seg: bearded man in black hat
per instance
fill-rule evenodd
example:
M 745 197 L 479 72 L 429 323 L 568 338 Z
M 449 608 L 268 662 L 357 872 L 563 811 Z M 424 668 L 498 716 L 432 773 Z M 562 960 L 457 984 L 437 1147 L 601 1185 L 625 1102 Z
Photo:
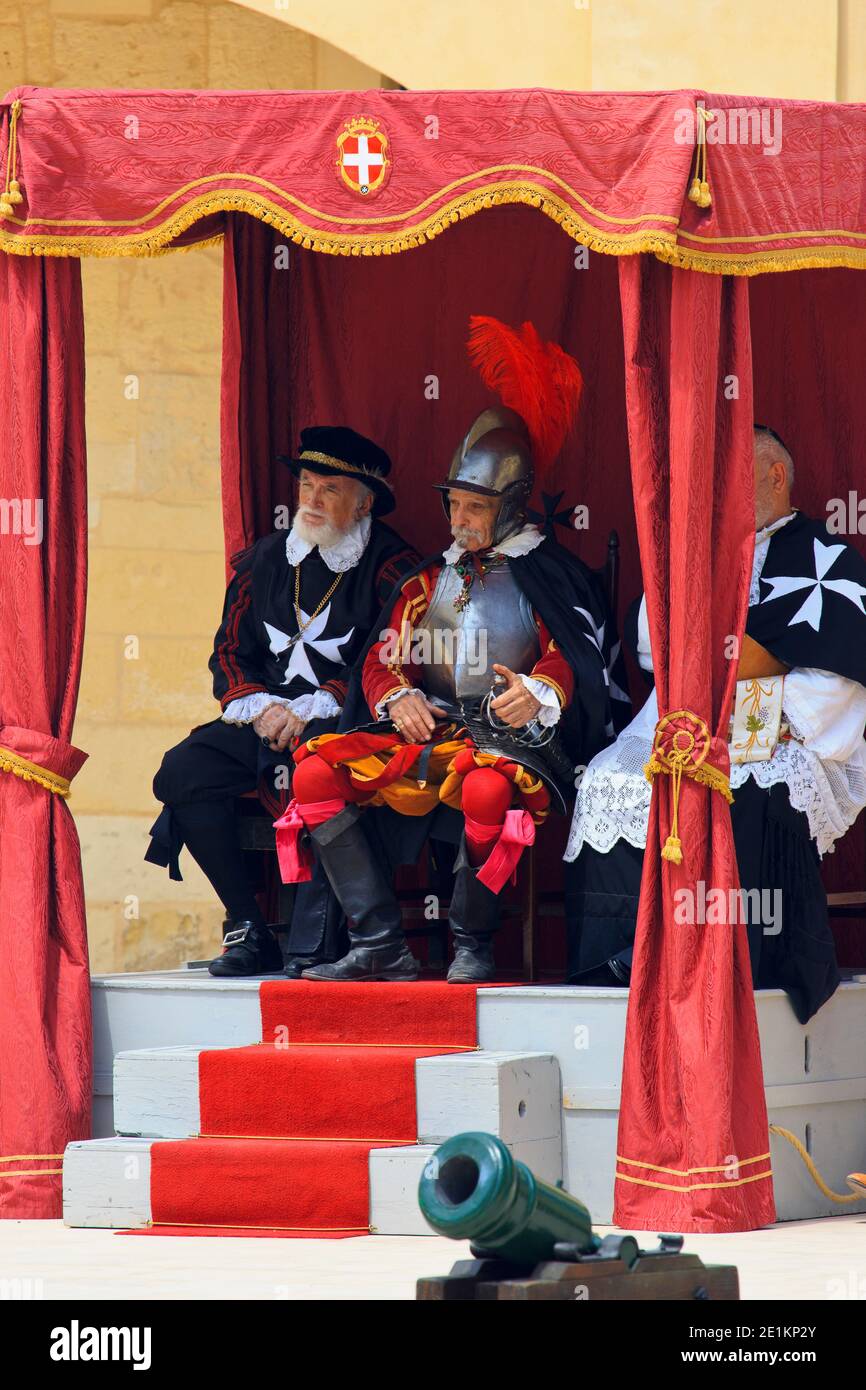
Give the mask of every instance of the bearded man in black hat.
M 348 732 L 318 737 L 296 753 L 294 800 L 276 826 L 289 881 L 302 881 L 309 869 L 304 850 L 313 845 L 348 918 L 351 949 L 341 961 L 307 968 L 303 978 L 333 981 L 414 980 L 419 968 L 406 942 L 387 860 L 372 850 L 368 817 L 388 817 L 387 848 L 399 845 L 403 862 L 413 860 L 427 835 L 446 839 L 444 818 L 459 813 L 459 845 L 449 918 L 456 948 L 448 982 L 484 982 L 494 976 L 492 937 L 498 922 L 498 895 L 551 808 L 565 811 L 573 794 L 573 768 L 604 744 L 613 731 L 609 676 L 612 631 L 598 579 L 578 559 L 528 521 L 526 509 L 536 470 L 555 458 L 576 410 L 582 379 L 576 362 L 553 344 L 542 343 L 530 323 L 517 332 L 489 318 L 471 319 L 470 352 L 504 405 L 481 413 L 456 451 L 446 482 L 438 484 L 454 542 L 403 579 L 355 672 L 365 722 Z
M 366 644 L 374 619 L 398 580 L 417 563 L 417 554 L 380 518 L 394 508 L 389 456 L 373 442 L 347 427 L 316 427 L 303 430 L 298 458 L 282 458 L 298 480 L 298 503 L 290 532 L 276 531 L 231 558 L 234 569 L 209 665 L 222 716 L 196 728 L 165 755 L 154 780 L 154 794 L 165 806 L 153 827 L 146 860 L 169 868 L 171 878 L 181 879 L 177 858 L 184 843 L 212 884 L 233 926 L 224 939 L 225 951 L 208 967 L 214 976 L 247 976 L 283 970 L 282 953 L 259 908 L 242 857 L 234 798 L 254 790 L 273 817 L 282 814 L 290 797 L 291 752 L 308 738 L 337 727 L 351 666 Z M 296 978 L 304 967 L 339 956 L 342 914 L 320 869 L 296 893 L 286 974 Z

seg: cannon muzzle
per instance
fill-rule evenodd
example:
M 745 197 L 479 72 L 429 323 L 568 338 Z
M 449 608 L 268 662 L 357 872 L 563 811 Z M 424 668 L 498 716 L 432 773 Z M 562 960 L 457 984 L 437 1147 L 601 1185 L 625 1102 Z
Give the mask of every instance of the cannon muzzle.
M 438 1233 L 452 1239 L 470 1239 L 474 1251 L 492 1254 L 516 1264 L 532 1265 L 554 1258 L 554 1246 L 562 1241 L 589 1255 L 598 1249 L 601 1241 L 593 1234 L 590 1213 L 580 1202 L 561 1189 L 539 1181 L 525 1164 L 514 1160 L 507 1146 L 499 1138 L 484 1132 L 467 1132 L 448 1139 L 436 1150 L 425 1167 L 419 1186 L 419 1204 L 426 1221 Z

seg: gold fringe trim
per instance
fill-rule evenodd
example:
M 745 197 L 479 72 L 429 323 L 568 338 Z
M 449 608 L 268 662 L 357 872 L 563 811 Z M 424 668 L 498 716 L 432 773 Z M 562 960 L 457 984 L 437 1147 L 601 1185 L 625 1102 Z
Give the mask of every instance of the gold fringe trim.
M 121 237 L 86 235 L 66 237 L 14 235 L 0 227 L 0 250 L 19 255 L 92 256 L 102 257 L 145 256 L 160 253 L 176 237 L 205 216 L 220 211 L 242 211 L 258 218 L 303 247 L 328 254 L 355 255 L 388 255 L 415 248 L 431 240 L 456 223 L 492 206 L 520 203 L 537 207 L 576 241 L 595 251 L 614 255 L 675 250 L 675 232 L 655 229 L 616 233 L 601 231 L 585 220 L 562 198 L 539 184 L 502 181 L 462 194 L 405 232 L 336 233 L 311 228 L 294 215 L 259 194 L 246 190 L 220 189 L 193 199 L 155 230 Z M 647 219 L 662 220 L 660 216 L 647 214 Z
M 697 250 L 677 245 L 677 235 L 694 239 L 690 233 L 656 229 L 615 235 L 595 229 L 556 195 L 534 184 L 518 187 L 502 182 L 481 193 L 465 195 L 447 205 L 410 234 L 337 234 L 318 231 L 259 195 L 226 189 L 209 194 L 188 204 L 154 232 L 137 233 L 129 237 L 84 236 L 64 237 L 14 235 L 0 227 L 0 251 L 17 255 L 96 257 L 146 257 L 191 251 L 221 244 L 222 234 L 185 246 L 171 246 L 172 240 L 211 212 L 244 211 L 271 226 L 297 244 L 328 254 L 359 255 L 389 255 L 425 244 L 453 224 L 490 206 L 518 203 L 534 206 L 550 217 L 576 242 L 602 254 L 621 255 L 647 253 L 672 266 L 711 274 L 743 276 L 818 268 L 866 269 L 866 248 L 822 244 L 810 247 L 736 253 Z M 806 231 L 781 235 L 814 235 Z M 660 221 L 661 215 L 646 215 Z
M 71 787 L 70 781 L 24 758 L 10 750 L 0 746 L 0 771 L 11 772 L 23 780 L 36 782 L 47 790 L 65 798 L 70 795 Z
M 704 252 L 678 247 L 664 247 L 654 252 L 657 259 L 678 268 L 689 269 L 709 274 L 748 277 L 766 273 L 780 273 L 799 270 L 826 268 L 866 269 L 866 248 L 833 246 L 829 244 L 810 248 L 742 253 L 726 253 Z M 0 234 L 0 249 L 2 249 L 2 234 Z
M 785 1138 L 795 1149 L 803 1161 L 811 1177 L 824 1196 L 829 1200 L 841 1206 L 866 1199 L 866 1192 L 862 1191 L 856 1180 L 856 1175 L 851 1175 L 845 1178 L 852 1190 L 851 1194 L 838 1194 L 831 1189 L 822 1178 L 816 1166 L 804 1146 L 796 1136 L 788 1130 L 775 1124 L 770 1124 L 769 1132 Z
M 727 776 L 712 765 L 705 763 L 692 770 L 685 773 L 690 779 L 719 792 L 729 804 L 733 803 L 733 796 Z M 662 765 L 654 755 L 645 766 L 644 773 L 647 780 L 652 782 L 654 776 L 663 773 L 669 772 L 669 769 Z
M 147 212 L 133 219 L 100 219 L 92 223 L 85 219 L 44 218 L 35 220 L 46 226 L 80 227 L 94 225 L 102 227 L 137 227 L 156 218 L 170 205 L 192 191 L 225 179 L 241 179 L 277 196 L 287 204 L 319 222 L 367 228 L 381 224 L 402 222 L 414 227 L 422 213 L 438 201 L 462 189 L 468 192 L 467 186 L 492 175 L 521 174 L 520 184 L 529 184 L 543 193 L 547 186 L 537 184 L 526 176 L 537 175 L 555 185 L 574 203 L 599 220 L 624 226 L 648 221 L 667 222 L 676 228 L 679 219 L 673 215 L 648 212 L 626 216 L 610 214 L 595 207 L 560 176 L 542 167 L 518 164 L 498 164 L 477 169 L 437 189 L 420 202 L 402 212 L 385 214 L 377 217 L 327 213 L 306 203 L 278 185 L 257 175 L 240 171 L 224 171 L 191 180 L 174 190 Z M 488 185 L 492 189 L 517 185 L 517 180 Z M 256 195 L 255 190 L 232 190 Z M 281 210 L 278 205 L 269 203 L 277 211 Z M 184 206 L 195 200 L 187 199 Z M 475 196 L 482 190 L 475 188 Z

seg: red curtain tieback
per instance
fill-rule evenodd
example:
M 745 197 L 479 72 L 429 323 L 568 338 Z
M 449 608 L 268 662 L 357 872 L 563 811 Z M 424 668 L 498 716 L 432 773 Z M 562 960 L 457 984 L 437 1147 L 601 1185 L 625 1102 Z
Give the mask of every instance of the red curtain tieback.
M 660 773 L 671 774 L 673 781 L 673 809 L 671 829 L 661 853 L 663 859 L 678 864 L 683 862 L 682 846 L 678 834 L 678 809 L 681 780 L 684 776 L 721 793 L 730 804 L 733 799 L 729 782 L 730 761 L 726 742 L 712 736 L 705 721 L 687 708 L 671 712 L 660 718 L 656 726 L 652 755 L 644 770 L 647 780 L 651 782 Z
M 0 771 L 10 772 L 23 780 L 35 782 L 47 790 L 64 798 L 69 796 L 73 779 L 89 755 L 70 744 L 38 731 L 10 725 L 0 725 Z

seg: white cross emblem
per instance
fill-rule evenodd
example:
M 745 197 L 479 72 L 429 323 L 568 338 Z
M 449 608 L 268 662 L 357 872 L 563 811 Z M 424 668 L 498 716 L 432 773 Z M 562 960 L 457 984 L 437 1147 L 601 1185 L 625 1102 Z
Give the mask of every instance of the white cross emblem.
M 346 122 L 336 139 L 337 153 L 336 169 L 339 180 L 354 193 L 365 196 L 374 195 L 385 185 L 390 171 L 391 161 L 388 138 L 379 121 L 369 116 L 357 116 Z
M 362 134 L 357 136 L 358 148 L 356 153 L 343 152 L 343 163 L 347 166 L 356 167 L 358 171 L 359 184 L 363 189 L 369 186 L 371 167 L 380 167 L 384 161 L 383 153 L 371 151 L 369 145 L 368 136 Z
M 327 660 L 337 664 L 341 661 L 340 647 L 350 640 L 354 632 L 354 627 L 341 636 L 320 640 L 320 634 L 326 629 L 331 606 L 330 602 L 317 617 L 312 618 L 301 609 L 300 614 L 303 631 L 299 634 L 289 635 L 265 622 L 271 652 L 277 656 L 291 648 L 291 654 L 283 684 L 289 685 L 296 676 L 317 688 L 319 681 L 311 665 L 305 649 L 308 646 Z
M 805 621 L 817 632 L 820 626 L 823 608 L 823 589 L 833 591 L 858 606 L 861 612 L 866 613 L 863 600 L 866 595 L 866 587 L 846 579 L 828 579 L 824 577 L 846 547 L 842 544 L 826 545 L 815 537 L 814 542 L 815 576 L 769 578 L 762 576 L 763 582 L 771 586 L 773 591 L 763 599 L 763 603 L 806 589 L 810 590 L 804 602 L 789 621 L 788 626 Z

